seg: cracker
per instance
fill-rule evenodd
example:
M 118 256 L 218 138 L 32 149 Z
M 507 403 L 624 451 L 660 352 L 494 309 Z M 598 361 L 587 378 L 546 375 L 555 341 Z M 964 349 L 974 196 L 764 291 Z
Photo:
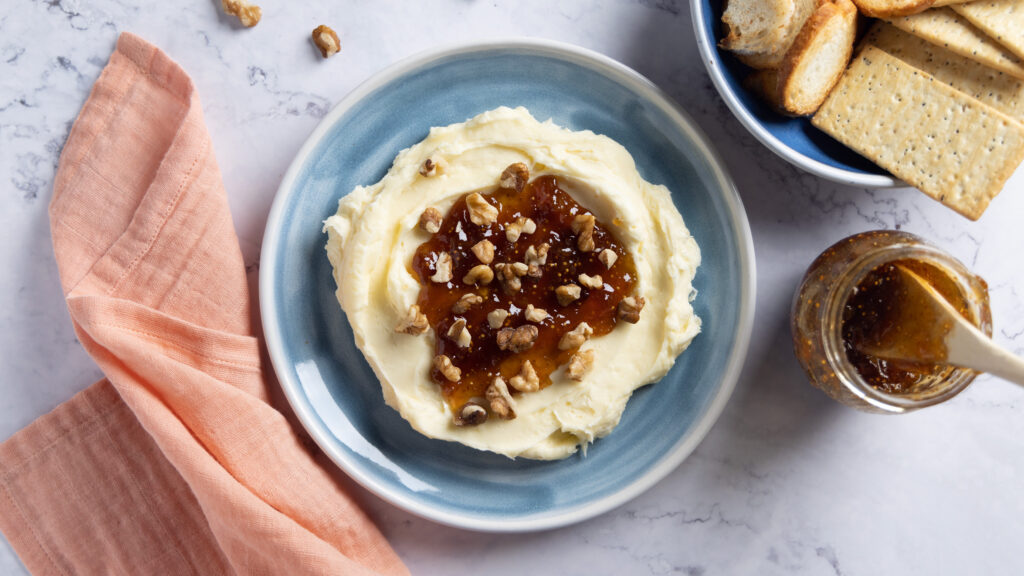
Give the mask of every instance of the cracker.
M 978 0 L 970 3 L 954 6 L 953 10 L 1018 57 L 1024 60 L 1024 0 Z
M 972 220 L 978 219 L 1024 157 L 1024 127 L 1004 114 L 958 91 L 876 47 L 867 44 L 811 121 L 814 125 L 895 175 Z
M 901 29 L 970 59 L 1024 80 L 1024 62 L 1016 55 L 1008 51 L 950 8 L 943 7 L 931 9 L 917 14 L 887 20 L 892 24 Z
M 869 43 L 902 60 L 908 64 L 933 76 L 938 80 L 981 101 L 986 104 L 1003 112 L 1024 124 L 1024 81 L 985 66 L 980 66 L 973 61 L 900 30 L 884 22 L 877 22 L 871 29 L 865 39 L 865 43 Z

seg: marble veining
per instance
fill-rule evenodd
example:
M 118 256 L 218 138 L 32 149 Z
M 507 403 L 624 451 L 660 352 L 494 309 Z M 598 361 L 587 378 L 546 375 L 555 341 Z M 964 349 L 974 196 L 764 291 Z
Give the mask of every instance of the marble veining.
M 525 35 L 556 39 L 600 51 L 642 72 L 678 101 L 709 136 L 730 169 L 749 213 L 757 252 L 758 304 L 754 336 L 744 374 L 720 421 L 690 459 L 647 493 L 611 512 L 570 528 L 518 536 L 481 534 L 431 524 L 383 503 L 338 475 L 356 493 L 415 574 L 448 574 L 479 568 L 493 574 L 836 574 L 1019 574 L 1019 542 L 1024 532 L 1024 417 L 1024 391 L 986 376 L 948 404 L 903 417 L 872 416 L 841 408 L 808 385 L 793 357 L 788 334 L 788 307 L 803 270 L 824 247 L 852 232 L 884 228 L 916 232 L 948 250 L 989 281 L 996 341 L 1024 355 L 1024 265 L 1019 254 L 1024 242 L 1024 171 L 1019 171 L 980 222 L 969 222 L 912 189 L 869 190 L 839 185 L 802 173 L 766 150 L 732 117 L 704 71 L 693 36 L 688 4 L 682 0 L 483 1 L 479 0 L 263 2 L 264 20 L 249 30 L 220 14 L 217 0 L 157 3 L 122 0 L 14 0 L 0 5 L 0 226 L 6 231 L 0 249 L 7 272 L 0 277 L 0 439 L 5 438 L 102 376 L 76 340 L 64 305 L 50 241 L 47 214 L 55 167 L 74 119 L 122 31 L 133 31 L 164 49 L 190 72 L 198 88 L 254 290 L 259 266 L 259 246 L 269 205 L 287 165 L 320 118 L 361 81 L 397 60 L 439 45 Z M 333 26 L 342 38 L 342 53 L 322 62 L 307 36 L 321 22 Z M 0 541 L 0 574 L 25 573 L 5 541 Z

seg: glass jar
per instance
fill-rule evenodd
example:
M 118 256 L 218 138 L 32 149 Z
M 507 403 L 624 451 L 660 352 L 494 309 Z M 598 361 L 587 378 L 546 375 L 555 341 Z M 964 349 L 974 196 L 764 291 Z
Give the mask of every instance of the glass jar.
M 791 327 L 795 353 L 812 383 L 834 399 L 848 406 L 875 413 L 899 414 L 946 401 L 965 389 L 978 376 L 974 370 L 950 366 L 934 366 L 907 390 L 896 393 L 871 385 L 851 360 L 851 354 L 857 354 L 843 338 L 844 314 L 854 313 L 848 304 L 863 280 L 877 268 L 898 261 L 930 272 L 940 282 L 932 284 L 951 301 L 956 298 L 965 317 L 990 337 L 992 330 L 987 284 L 952 256 L 914 235 L 898 231 L 873 231 L 850 236 L 827 249 L 809 267 L 795 296 L 791 313 Z

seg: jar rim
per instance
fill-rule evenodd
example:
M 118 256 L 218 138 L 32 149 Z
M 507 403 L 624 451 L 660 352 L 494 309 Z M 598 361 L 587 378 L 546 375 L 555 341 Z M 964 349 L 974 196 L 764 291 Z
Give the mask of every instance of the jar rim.
M 975 324 L 983 317 L 979 304 L 971 296 L 973 274 L 960 262 L 952 256 L 918 237 L 908 234 L 910 240 L 873 248 L 858 257 L 842 273 L 826 294 L 820 329 L 825 357 L 840 383 L 850 392 L 869 405 L 887 412 L 900 413 L 934 405 L 948 400 L 960 393 L 974 380 L 978 373 L 968 368 L 954 367 L 942 380 L 943 384 L 935 387 L 935 393 L 914 396 L 887 393 L 871 386 L 848 360 L 842 342 L 843 310 L 854 289 L 867 274 L 888 262 L 905 259 L 916 259 L 938 267 L 953 281 L 966 299 Z

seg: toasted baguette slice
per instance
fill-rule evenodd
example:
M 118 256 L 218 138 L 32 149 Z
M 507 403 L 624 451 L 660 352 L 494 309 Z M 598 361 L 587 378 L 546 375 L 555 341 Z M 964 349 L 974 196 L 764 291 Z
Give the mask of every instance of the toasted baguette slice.
M 782 33 L 778 41 L 773 44 L 767 52 L 737 53 L 737 58 L 754 69 L 771 69 L 778 68 L 801 30 L 814 11 L 820 0 L 795 0 L 794 9 L 789 20 L 783 28 Z
M 1009 117 L 870 44 L 863 48 L 819 111 L 812 119 L 812 124 L 903 180 L 970 219 L 977 220 L 1024 158 L 1024 127 Z
M 846 68 L 852 53 L 857 27 L 857 10 L 851 0 L 839 0 L 820 5 L 805 25 L 777 71 L 769 70 L 759 72 L 751 78 L 752 88 L 760 92 L 776 107 L 784 113 L 797 116 L 813 114 L 825 99 Z
M 814 0 L 728 0 L 727 7 L 721 19 L 726 33 L 720 44 L 722 48 L 743 56 L 774 53 L 779 50 L 780 45 L 797 12 L 797 8 L 802 2 Z
M 915 14 L 926 10 L 934 5 L 935 0 L 853 0 L 860 11 L 867 16 L 877 18 L 888 18 Z

